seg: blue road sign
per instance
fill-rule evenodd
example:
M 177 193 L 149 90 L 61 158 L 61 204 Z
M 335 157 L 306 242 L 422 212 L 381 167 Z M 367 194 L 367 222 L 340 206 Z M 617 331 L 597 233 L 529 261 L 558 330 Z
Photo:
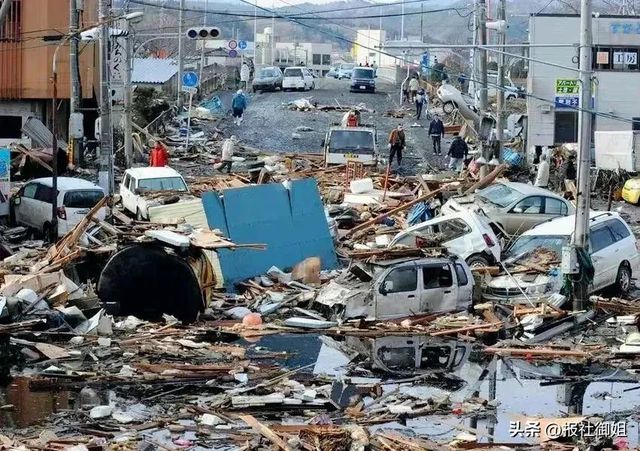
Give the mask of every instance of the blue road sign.
M 246 49 L 247 47 L 247 42 L 243 40 L 239 40 L 241 41 L 238 41 L 238 48 L 242 50 Z
M 188 87 L 195 87 L 197 86 L 199 81 L 198 76 L 195 72 L 189 71 L 188 72 L 184 72 L 182 76 L 182 85 Z
M 235 50 L 230 50 L 228 54 L 228 56 L 234 58 L 238 56 L 238 52 Z

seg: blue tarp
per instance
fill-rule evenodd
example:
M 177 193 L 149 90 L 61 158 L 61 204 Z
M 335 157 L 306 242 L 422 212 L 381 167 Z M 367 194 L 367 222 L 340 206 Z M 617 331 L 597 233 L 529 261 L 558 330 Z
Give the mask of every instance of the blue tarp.
M 337 265 L 337 258 L 315 179 L 303 179 L 290 182 L 289 190 L 282 184 L 257 185 L 224 190 L 222 195 L 214 192 L 206 193 L 201 197 L 209 226 L 213 229 L 219 229 L 232 241 L 238 244 L 255 243 L 265 243 L 267 247 L 265 251 L 244 249 L 239 249 L 234 251 L 222 249 L 218 253 L 226 287 L 230 287 L 235 283 L 265 273 L 272 265 L 284 270 L 288 269 L 306 258 L 316 256 L 320 258 L 323 269 L 334 269 Z

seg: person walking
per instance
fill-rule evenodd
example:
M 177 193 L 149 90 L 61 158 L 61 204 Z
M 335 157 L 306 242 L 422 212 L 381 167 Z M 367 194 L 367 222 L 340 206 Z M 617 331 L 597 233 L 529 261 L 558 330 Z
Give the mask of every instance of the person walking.
M 150 152 L 149 165 L 151 167 L 164 167 L 168 165 L 168 161 L 169 157 L 167 149 L 161 141 L 155 141 L 154 146 Z
M 419 88 L 419 82 L 418 77 L 419 76 L 415 75 L 409 81 L 409 102 L 412 103 L 414 102 Z
M 577 172 L 576 167 L 574 162 L 575 158 L 572 154 L 568 159 L 567 165 L 565 169 L 565 180 L 567 181 L 571 181 L 575 183 L 577 175 Z
M 550 172 L 550 167 L 545 154 L 542 154 L 538 166 L 536 177 L 534 182 L 534 186 L 544 188 L 548 187 Z
M 444 135 L 444 127 L 443 123 L 437 114 L 435 114 L 434 117 L 429 126 L 429 134 L 432 139 L 433 149 L 434 155 L 441 155 L 441 140 Z
M 242 89 L 239 89 L 233 97 L 232 100 L 232 114 L 234 118 L 234 123 L 239 126 L 243 119 L 243 114 L 245 109 L 247 105 L 246 98 Z
M 228 173 L 230 173 L 232 168 L 233 156 L 235 152 L 235 148 L 237 141 L 236 135 L 232 135 L 232 136 L 224 141 L 222 147 L 222 153 L 221 157 L 222 163 L 218 169 L 221 173 L 226 167 Z
M 399 124 L 396 128 L 392 130 L 389 136 L 388 144 L 390 152 L 389 159 L 389 166 L 391 166 L 395 155 L 397 158 L 397 162 L 399 167 L 401 165 L 402 155 L 402 151 L 405 146 L 405 134 L 402 125 Z
M 246 90 L 250 89 L 249 88 L 248 84 L 250 80 L 250 69 L 247 63 L 243 62 L 241 67 L 240 74 L 240 78 L 242 85 L 241 87 Z
M 464 161 L 468 155 L 468 147 L 466 142 L 456 133 L 449 149 L 448 156 L 450 157 L 450 161 L 448 167 L 450 169 L 459 172 L 462 170 Z
M 415 99 L 416 109 L 416 120 L 420 120 L 423 109 L 426 103 L 426 95 L 424 90 L 420 89 L 417 94 Z

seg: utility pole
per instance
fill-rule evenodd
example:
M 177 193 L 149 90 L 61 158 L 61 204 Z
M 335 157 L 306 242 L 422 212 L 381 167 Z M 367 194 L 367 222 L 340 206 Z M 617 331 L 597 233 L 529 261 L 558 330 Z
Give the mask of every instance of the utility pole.
M 185 0 L 180 0 L 179 13 L 178 36 L 178 66 L 177 89 L 177 104 L 180 112 L 182 108 L 183 102 L 181 89 L 182 83 L 182 78 L 184 69 L 183 52 L 184 18 Z
M 591 116 L 591 82 L 592 60 L 592 0 L 581 0 L 581 9 L 579 66 L 580 72 L 580 107 L 578 123 L 578 169 L 575 229 L 572 239 L 573 252 L 588 252 L 589 238 L 590 181 Z M 585 273 L 585 268 L 580 267 L 573 282 L 573 309 L 577 311 L 584 310 L 588 297 L 588 283 Z
M 100 45 L 100 140 L 99 163 L 99 185 L 109 194 L 113 194 L 113 139 L 111 117 L 111 96 L 109 82 L 110 70 L 109 59 L 110 61 L 109 53 L 110 25 L 109 21 L 110 13 L 110 0 L 99 0 Z
M 498 53 L 497 92 L 497 109 L 496 132 L 497 147 L 495 157 L 499 159 L 501 156 L 503 138 L 505 106 L 505 94 L 503 88 L 505 84 L 505 57 L 504 53 Z M 498 11 L 498 43 L 501 47 L 501 52 L 505 52 L 506 36 L 507 32 L 506 19 L 506 0 L 500 0 Z
M 71 145 L 72 157 L 69 162 L 70 167 L 76 163 L 79 167 L 83 160 L 82 155 L 83 149 L 81 149 L 82 137 L 75 136 L 75 129 L 74 125 L 77 121 L 82 122 L 82 114 L 77 111 L 80 106 L 81 100 L 79 69 L 78 51 L 80 38 L 78 35 L 80 13 L 82 0 L 69 0 L 70 11 L 69 32 L 70 39 L 69 43 L 70 53 L 70 109 L 69 132 L 69 141 Z
M 480 87 L 479 96 L 479 108 L 481 116 L 486 113 L 488 106 L 487 79 L 487 51 L 484 47 L 487 43 L 487 34 L 486 23 L 487 21 L 485 0 L 478 0 L 478 11 L 477 15 L 478 21 L 478 44 L 482 48 L 478 49 L 477 55 L 479 56 Z M 480 176 L 483 177 L 489 173 L 488 166 L 489 165 L 485 164 L 480 167 Z M 486 154 L 486 149 L 481 142 L 481 154 L 488 164 L 489 159 Z
M 420 21 L 420 42 L 424 42 L 423 23 L 424 15 L 423 8 L 424 4 L 422 1 L 420 5 L 421 10 Z
M 402 0 L 401 9 L 401 28 L 400 39 L 403 40 L 404 40 L 404 35 L 405 15 L 405 2 L 406 1 Z

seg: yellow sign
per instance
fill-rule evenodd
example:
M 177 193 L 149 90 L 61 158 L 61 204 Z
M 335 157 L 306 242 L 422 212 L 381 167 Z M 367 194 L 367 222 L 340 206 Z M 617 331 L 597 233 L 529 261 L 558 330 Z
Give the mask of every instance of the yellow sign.
M 579 94 L 579 84 L 577 79 L 556 79 L 555 90 L 556 94 L 560 94 L 577 95 Z

